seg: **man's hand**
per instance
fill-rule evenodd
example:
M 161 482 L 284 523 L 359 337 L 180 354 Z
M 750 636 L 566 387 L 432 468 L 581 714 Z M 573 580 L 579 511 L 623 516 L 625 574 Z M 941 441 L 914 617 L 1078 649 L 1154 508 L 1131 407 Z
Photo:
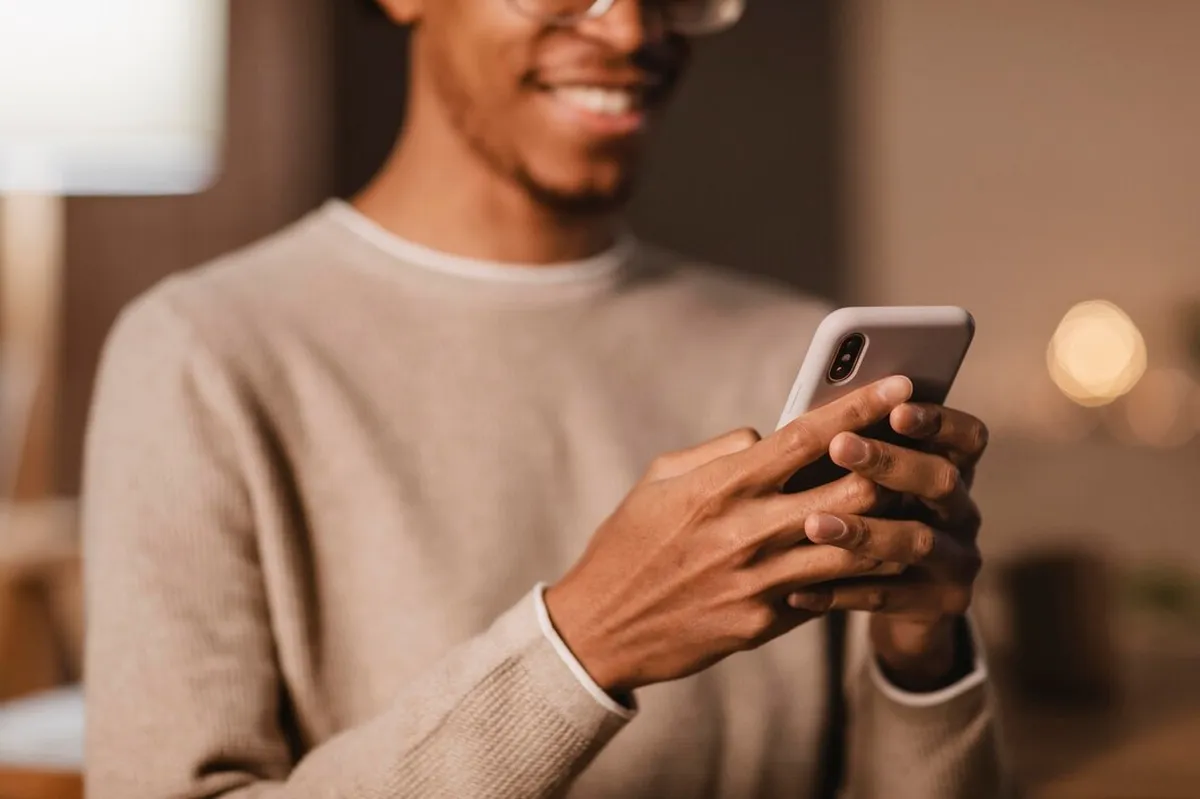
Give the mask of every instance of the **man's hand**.
M 809 545 L 805 540 L 806 521 L 816 512 L 834 510 L 856 520 L 877 509 L 881 492 L 878 481 L 854 474 L 807 492 L 785 495 L 779 489 L 794 472 L 824 455 L 839 432 L 864 428 L 885 418 L 911 396 L 912 384 L 905 378 L 890 378 L 806 414 L 763 440 L 751 430 L 737 431 L 693 449 L 660 457 L 593 537 L 581 560 L 545 596 L 550 617 L 561 637 L 598 685 L 614 694 L 692 674 L 737 651 L 753 648 L 815 616 L 824 608 L 786 599 L 799 589 L 839 579 L 899 573 L 901 567 L 841 546 Z
M 938 406 L 905 404 L 892 411 L 889 421 L 897 432 L 918 442 L 921 450 L 904 448 L 843 432 L 831 442 L 830 456 L 836 463 L 891 490 L 916 500 L 911 521 L 839 513 L 813 515 L 806 524 L 806 533 L 813 542 L 843 548 L 862 557 L 908 565 L 902 576 L 888 580 L 860 579 L 840 585 L 817 587 L 789 599 L 798 606 L 874 611 L 870 630 L 875 650 L 887 675 L 904 688 L 929 691 L 945 685 L 956 676 L 956 624 L 971 602 L 973 583 L 982 563 L 976 540 L 980 524 L 980 512 L 968 493 L 975 467 L 987 444 L 987 429 L 979 420 L 964 413 Z

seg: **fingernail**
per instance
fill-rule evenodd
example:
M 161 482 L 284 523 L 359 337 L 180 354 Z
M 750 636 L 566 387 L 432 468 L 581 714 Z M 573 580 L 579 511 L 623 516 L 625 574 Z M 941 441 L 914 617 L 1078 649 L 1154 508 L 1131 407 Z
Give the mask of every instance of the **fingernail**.
M 916 426 L 924 426 L 928 419 L 928 412 L 921 406 L 916 404 L 907 406 L 912 417 L 913 421 Z
M 910 409 L 909 411 L 912 420 L 910 426 L 913 431 L 919 433 L 926 430 L 930 423 L 931 419 L 930 412 L 925 408 L 916 404 L 904 406 Z
M 869 456 L 869 449 L 867 443 L 858 436 L 851 434 L 844 434 L 840 436 L 839 453 L 839 459 L 843 465 L 852 466 L 858 466 L 864 464 Z
M 832 597 L 828 591 L 814 590 L 790 593 L 787 599 L 787 604 L 794 609 L 807 611 L 818 614 L 823 614 L 829 609 L 832 603 Z
M 810 603 L 809 598 L 804 595 L 796 593 L 788 595 L 788 605 L 794 609 L 807 609 L 807 607 Z
M 831 543 L 838 541 L 845 536 L 848 530 L 846 523 L 838 517 L 826 514 L 819 514 L 809 518 L 805 526 L 806 535 L 813 541 Z
M 895 376 L 888 378 L 880 383 L 877 390 L 879 395 L 884 401 L 897 405 L 904 402 L 910 398 L 914 387 L 908 377 L 900 376 Z

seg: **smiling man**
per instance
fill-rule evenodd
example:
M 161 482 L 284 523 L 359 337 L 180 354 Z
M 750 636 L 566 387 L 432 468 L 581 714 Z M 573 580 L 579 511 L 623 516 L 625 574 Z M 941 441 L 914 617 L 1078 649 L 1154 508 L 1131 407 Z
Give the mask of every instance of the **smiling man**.
M 392 158 L 353 204 L 334 201 L 267 241 L 167 281 L 127 308 L 106 346 L 89 433 L 84 508 L 88 597 L 88 793 L 96 799 L 152 797 L 814 797 L 830 795 L 840 780 L 850 797 L 926 798 L 999 796 L 1001 779 L 986 673 L 964 617 L 979 561 L 969 477 L 985 446 L 984 425 L 958 410 L 908 404 L 912 384 L 900 377 L 867 388 L 761 439 L 776 417 L 823 308 L 820 303 L 649 247 L 625 233 L 619 214 L 633 187 L 646 130 L 685 72 L 690 38 L 729 28 L 743 12 L 741 0 L 381 0 L 388 15 L 413 29 L 409 115 Z M 780 493 L 789 474 L 827 452 L 853 473 L 809 492 Z M 905 450 L 853 434 L 884 418 L 914 443 Z M 889 519 L 899 495 L 924 513 Z

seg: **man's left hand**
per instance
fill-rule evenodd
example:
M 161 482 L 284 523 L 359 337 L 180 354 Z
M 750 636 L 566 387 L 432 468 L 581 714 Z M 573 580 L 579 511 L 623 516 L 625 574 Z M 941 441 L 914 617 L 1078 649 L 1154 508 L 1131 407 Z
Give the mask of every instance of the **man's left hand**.
M 898 577 L 859 580 L 804 591 L 806 607 L 816 602 L 834 609 L 872 611 L 871 638 L 883 670 L 899 687 L 914 691 L 939 689 L 961 675 L 956 668 L 963 655 L 957 628 L 971 601 L 974 581 L 982 563 L 976 540 L 982 519 L 969 491 L 975 468 L 987 445 L 988 432 L 983 422 L 965 413 L 936 405 L 906 404 L 894 409 L 889 420 L 895 431 L 916 442 L 914 450 L 844 432 L 832 441 L 829 454 L 836 463 L 904 496 L 919 510 L 903 519 L 876 518 L 841 514 L 820 514 L 807 519 L 806 534 L 813 542 L 841 547 L 880 561 L 906 564 L 908 568 Z

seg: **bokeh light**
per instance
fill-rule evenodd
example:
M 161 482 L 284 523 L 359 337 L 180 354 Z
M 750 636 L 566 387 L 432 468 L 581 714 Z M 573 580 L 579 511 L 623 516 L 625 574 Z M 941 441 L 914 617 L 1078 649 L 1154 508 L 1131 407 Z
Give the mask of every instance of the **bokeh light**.
M 1109 404 L 1130 391 L 1146 372 L 1147 354 L 1144 339 L 1137 327 L 1126 313 L 1110 302 L 1094 300 L 1078 304 L 1069 310 L 1054 333 L 1047 351 L 1047 364 L 1052 381 L 1070 400 L 1087 407 L 1097 407 Z

